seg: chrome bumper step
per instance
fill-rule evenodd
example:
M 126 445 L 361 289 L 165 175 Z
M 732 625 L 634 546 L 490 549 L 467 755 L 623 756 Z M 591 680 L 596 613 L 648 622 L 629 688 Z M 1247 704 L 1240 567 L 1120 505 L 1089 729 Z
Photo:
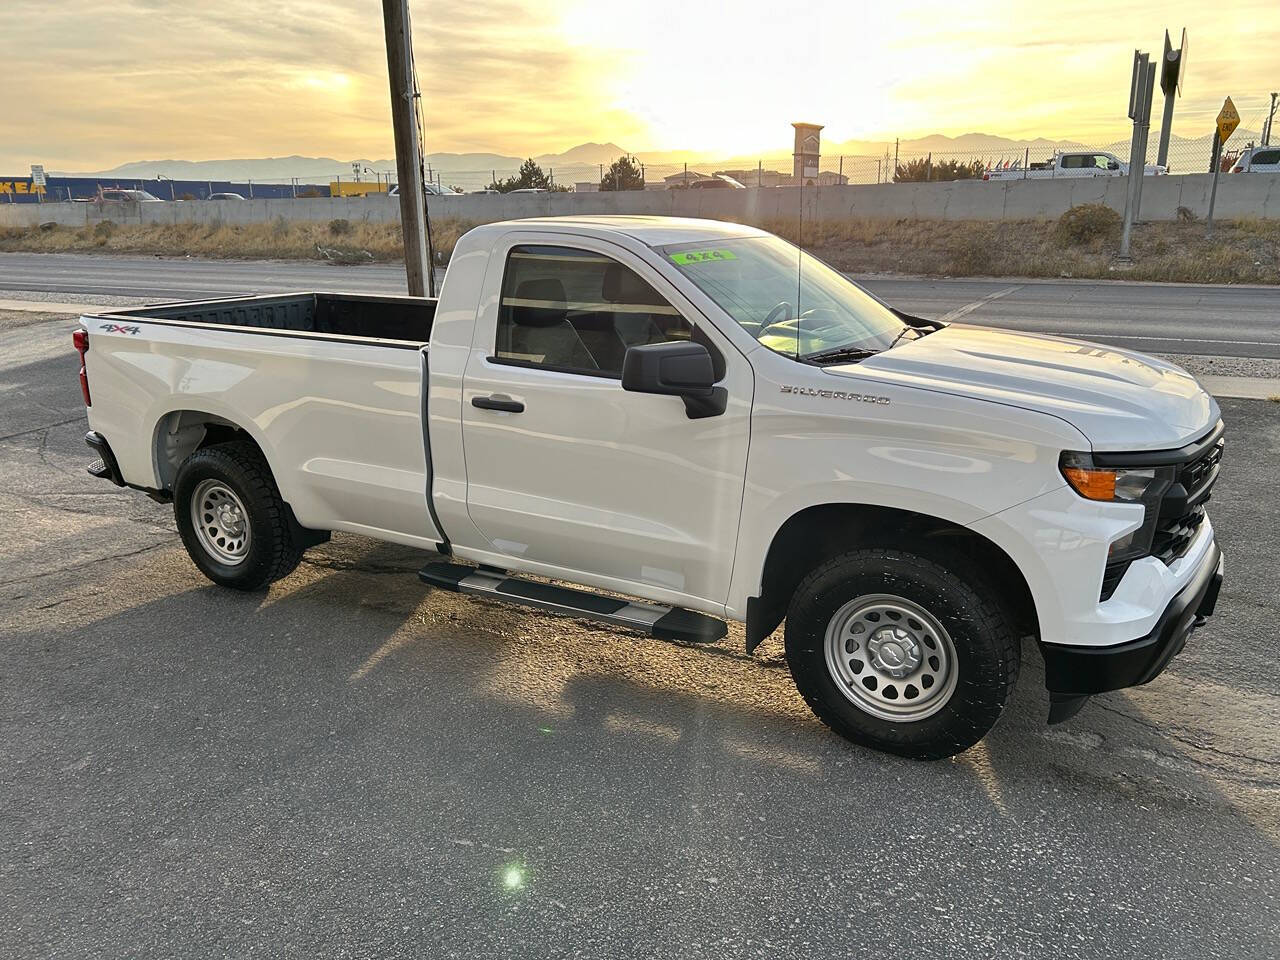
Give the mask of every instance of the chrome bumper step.
M 420 580 L 434 587 L 532 607 L 555 614 L 604 622 L 645 632 L 658 638 L 697 643 L 713 642 L 726 636 L 727 626 L 723 621 L 696 612 L 512 577 L 501 571 L 438 561 L 425 566 L 419 573 Z

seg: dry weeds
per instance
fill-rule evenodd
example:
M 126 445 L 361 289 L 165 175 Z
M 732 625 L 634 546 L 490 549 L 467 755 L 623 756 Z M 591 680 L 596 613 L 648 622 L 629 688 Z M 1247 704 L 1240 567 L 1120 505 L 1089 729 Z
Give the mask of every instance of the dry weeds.
M 1061 277 L 1228 283 L 1280 283 L 1280 220 L 1244 220 L 1218 223 L 1213 241 L 1205 240 L 1203 222 L 1163 222 L 1140 225 L 1134 230 L 1133 263 L 1122 267 L 1115 262 L 1117 238 L 1099 235 L 1083 243 L 1066 242 L 1055 221 L 956 221 L 901 219 L 805 223 L 803 245 L 839 268 L 854 272 L 878 272 L 944 276 Z M 218 258 L 326 259 L 341 262 L 395 261 L 402 256 L 398 223 L 277 221 L 245 225 L 220 224 L 128 225 L 0 229 L 0 251 L 89 252 Z M 432 223 L 436 249 L 446 256 L 470 224 L 456 220 Z M 797 222 L 774 221 L 757 224 L 795 241 Z

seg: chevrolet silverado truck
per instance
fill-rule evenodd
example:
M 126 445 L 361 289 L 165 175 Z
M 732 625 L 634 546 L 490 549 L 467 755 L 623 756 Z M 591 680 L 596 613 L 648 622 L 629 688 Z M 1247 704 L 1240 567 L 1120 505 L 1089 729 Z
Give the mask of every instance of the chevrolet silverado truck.
M 728 620 L 743 622 L 748 654 L 785 622 L 785 657 L 800 692 L 820 720 L 851 741 L 915 758 L 943 758 L 976 744 L 997 721 L 1018 676 L 1024 638 L 1043 654 L 1052 723 L 1070 717 L 1091 695 L 1151 681 L 1213 610 L 1222 577 L 1222 557 L 1204 507 L 1219 473 L 1224 433 L 1217 404 L 1188 373 L 1165 361 L 1098 344 L 921 319 L 892 308 L 822 262 L 764 231 L 728 223 L 644 216 L 528 219 L 480 226 L 459 239 L 438 299 L 305 293 L 164 304 L 83 316 L 74 335 L 96 475 L 173 505 L 178 531 L 196 567 L 218 585 L 253 591 L 289 574 L 308 547 L 341 530 L 430 551 L 420 577 L 433 587 L 631 628 L 679 643 L 724 639 Z
M 1098 177 L 1119 177 L 1128 175 L 1129 165 L 1113 154 L 1106 152 L 1057 152 L 1050 160 L 1043 162 L 1034 162 L 1024 169 L 1019 161 L 1016 166 L 1002 167 L 997 166 L 984 172 L 982 180 L 997 180 Z M 1144 168 L 1144 176 L 1167 175 L 1168 169 L 1165 165 L 1147 164 Z

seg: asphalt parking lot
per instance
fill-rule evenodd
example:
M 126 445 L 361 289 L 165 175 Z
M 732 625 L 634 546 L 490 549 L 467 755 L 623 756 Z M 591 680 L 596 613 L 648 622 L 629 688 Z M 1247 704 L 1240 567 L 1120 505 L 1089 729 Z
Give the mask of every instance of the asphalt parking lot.
M 185 558 L 168 508 L 90 477 L 69 321 L 32 314 L 0 326 L 0 742 L 0 957 L 697 957 L 980 956 L 1021 957 L 1275 957 L 1280 951 L 1280 639 L 1279 501 L 1280 403 L 1224 400 L 1229 455 L 1211 510 L 1228 562 L 1219 613 L 1152 685 L 1099 697 L 1069 724 L 1048 728 L 1039 657 L 1028 648 L 1014 703 L 983 745 L 946 762 L 919 764 L 850 747 L 814 721 L 792 687 L 776 638 L 748 659 L 737 630 L 715 647 L 689 647 L 429 591 L 416 579 L 421 553 L 340 535 L 267 593 L 243 595 L 211 586 Z

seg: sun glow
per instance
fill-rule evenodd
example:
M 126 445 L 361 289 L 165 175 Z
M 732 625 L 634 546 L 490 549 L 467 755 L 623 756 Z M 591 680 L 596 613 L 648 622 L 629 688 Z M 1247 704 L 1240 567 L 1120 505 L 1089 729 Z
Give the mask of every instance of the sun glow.
M 295 81 L 296 85 L 305 89 L 333 94 L 344 93 L 348 91 L 352 84 L 351 77 L 344 73 L 336 72 L 308 71 L 300 74 Z

